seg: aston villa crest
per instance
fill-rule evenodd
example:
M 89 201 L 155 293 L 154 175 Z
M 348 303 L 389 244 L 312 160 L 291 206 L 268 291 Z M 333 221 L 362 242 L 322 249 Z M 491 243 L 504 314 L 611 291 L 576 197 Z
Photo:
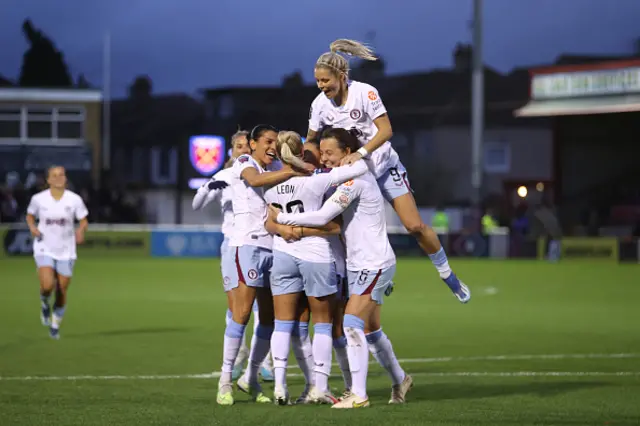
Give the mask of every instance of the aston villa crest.
M 189 143 L 189 154 L 191 163 L 195 170 L 199 173 L 206 176 L 210 176 L 221 168 L 224 162 L 225 154 L 225 142 L 223 138 L 219 136 L 192 136 Z

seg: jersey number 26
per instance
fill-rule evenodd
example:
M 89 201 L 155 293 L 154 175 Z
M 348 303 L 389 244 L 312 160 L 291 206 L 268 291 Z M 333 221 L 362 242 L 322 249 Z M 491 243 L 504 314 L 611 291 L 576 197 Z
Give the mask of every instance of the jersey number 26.
M 273 206 L 287 213 L 304 213 L 304 206 L 302 201 L 298 200 L 292 200 L 286 204 L 284 210 L 281 204 L 276 203 L 272 203 Z

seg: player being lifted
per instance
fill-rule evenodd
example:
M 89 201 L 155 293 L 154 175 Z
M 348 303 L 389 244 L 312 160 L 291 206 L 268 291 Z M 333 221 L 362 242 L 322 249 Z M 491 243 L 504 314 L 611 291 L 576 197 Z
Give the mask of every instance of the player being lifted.
M 66 188 L 67 181 L 64 166 L 51 166 L 47 172 L 47 182 L 50 188 L 33 195 L 28 206 L 26 220 L 34 240 L 33 251 L 40 283 L 41 313 L 42 324 L 49 327 L 50 338 L 59 339 L 61 323 L 65 312 L 67 296 L 75 262 L 77 258 L 76 245 L 84 242 L 84 235 L 88 225 L 88 211 L 81 197 Z M 55 289 L 55 297 L 52 313 L 49 298 Z M 79 225 L 76 229 L 75 221 L 79 221 Z
M 289 405 L 289 395 L 286 383 L 286 373 L 292 333 L 298 316 L 299 301 L 306 293 L 314 322 L 313 355 L 315 364 L 314 385 L 303 402 L 336 403 L 336 399 L 331 394 L 328 384 L 332 358 L 332 330 L 334 299 L 337 289 L 337 277 L 335 264 L 327 234 L 319 232 L 307 236 L 301 229 L 299 241 L 287 242 L 276 234 L 273 244 L 273 265 L 271 273 L 271 288 L 274 300 L 275 328 L 271 342 L 274 359 L 275 387 L 274 398 L 279 405 Z M 287 212 L 308 212 L 318 210 L 322 205 L 325 193 L 332 187 L 363 174 L 369 170 L 363 161 L 351 167 L 340 167 L 330 170 L 320 169 L 312 176 L 293 177 L 284 182 L 266 189 L 264 196 L 266 202 Z M 302 139 L 293 131 L 279 132 L 276 147 L 277 154 L 283 163 L 283 169 L 304 168 Z M 339 233 L 339 226 L 335 225 L 335 234 Z
M 368 172 L 363 175 L 340 185 L 332 196 L 325 202 L 320 210 L 301 213 L 287 213 L 270 206 L 271 215 L 276 215 L 277 223 L 305 226 L 322 226 L 339 215 L 343 216 L 343 230 L 346 246 L 346 257 L 349 294 L 344 320 L 344 330 L 348 344 L 348 356 L 352 379 L 351 395 L 334 404 L 332 408 L 359 408 L 369 406 L 366 383 L 370 350 L 389 374 L 393 383 L 390 403 L 403 403 L 407 392 L 412 387 L 412 378 L 401 368 L 395 355 L 390 340 L 381 330 L 380 315 L 384 296 L 391 286 L 396 267 L 396 258 L 387 236 L 384 200 L 373 173 Z M 338 166 L 344 158 L 359 148 L 359 141 L 346 130 L 337 128 L 323 132 L 320 145 L 323 162 L 328 167 Z
M 349 79 L 349 62 L 341 53 L 372 61 L 377 60 L 371 49 L 353 40 L 339 39 L 330 44 L 330 50 L 319 57 L 315 65 L 314 73 L 317 85 L 321 92 L 311 104 L 307 140 L 317 139 L 319 130 L 324 126 L 329 126 L 346 129 L 356 134 L 362 146 L 343 160 L 343 164 L 351 164 L 363 158 L 369 163 L 384 197 L 393 207 L 405 227 L 417 240 L 423 251 L 428 254 L 440 276 L 459 300 L 464 304 L 470 300 L 470 291 L 456 276 L 450 268 L 447 257 L 436 233 L 422 221 L 409 185 L 406 171 L 390 142 L 393 133 L 389 117 L 376 88 L 368 84 Z
M 237 157 L 251 152 L 248 139 L 249 131 L 238 130 L 231 138 L 231 157 L 227 162 L 222 170 L 217 173 L 197 191 L 192 202 L 192 209 L 197 210 L 201 209 L 213 201 L 218 201 L 220 205 L 223 219 L 221 230 L 224 236 L 221 246 L 221 267 L 222 277 L 231 277 L 236 267 L 233 255 L 229 246 L 229 240 L 233 226 L 233 212 L 231 187 L 232 177 L 230 168 Z M 249 348 L 246 344 L 246 330 L 243 336 L 239 353 L 234 366 L 232 377 L 234 381 L 241 376 L 244 364 L 249 356 Z M 273 377 L 271 361 L 271 357 L 268 353 L 260 370 L 260 374 L 265 381 L 272 381 Z M 253 309 L 254 323 L 254 335 L 252 343 L 256 340 L 255 331 L 259 323 L 259 317 L 257 313 L 257 303 L 254 303 Z M 226 324 L 231 317 L 231 302 L 230 295 L 227 291 L 228 307 L 225 318 Z

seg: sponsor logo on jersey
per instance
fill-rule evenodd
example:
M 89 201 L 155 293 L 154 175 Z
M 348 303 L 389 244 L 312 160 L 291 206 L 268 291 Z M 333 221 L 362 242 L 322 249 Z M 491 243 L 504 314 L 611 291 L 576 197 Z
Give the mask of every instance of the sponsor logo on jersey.
M 378 95 L 373 91 L 369 91 L 368 94 L 368 98 L 372 101 L 374 101 L 378 99 Z
M 360 119 L 362 114 L 361 114 L 360 110 L 356 109 L 352 109 L 354 110 L 351 110 L 350 115 L 351 119 L 356 120 Z

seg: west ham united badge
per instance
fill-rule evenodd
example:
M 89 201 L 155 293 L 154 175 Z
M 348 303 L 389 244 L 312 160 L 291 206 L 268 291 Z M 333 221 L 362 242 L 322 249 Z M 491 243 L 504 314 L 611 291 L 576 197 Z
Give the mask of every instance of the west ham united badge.
M 217 136 L 192 136 L 189 142 L 189 154 L 191 163 L 195 170 L 202 175 L 206 176 L 210 176 L 221 168 L 224 162 L 225 154 L 225 143 L 224 138 Z

